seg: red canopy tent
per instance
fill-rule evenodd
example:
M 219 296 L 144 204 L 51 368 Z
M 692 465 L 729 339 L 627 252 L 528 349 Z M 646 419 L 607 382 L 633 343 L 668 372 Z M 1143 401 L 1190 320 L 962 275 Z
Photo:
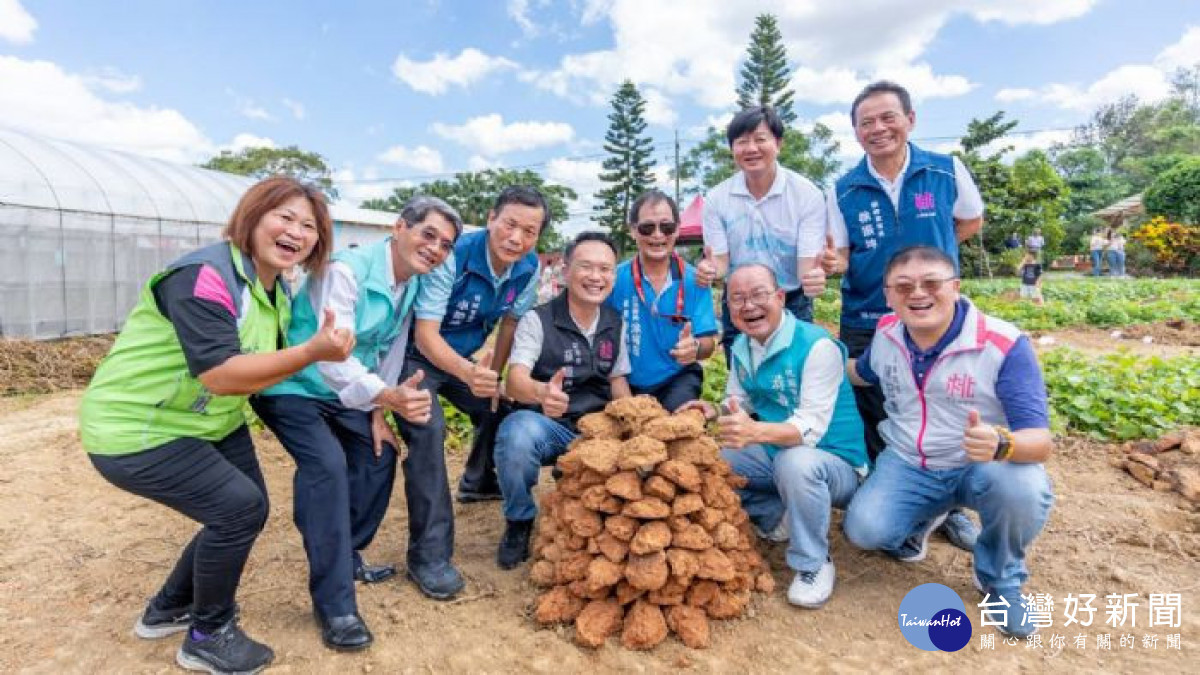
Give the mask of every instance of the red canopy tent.
M 702 243 L 702 217 L 704 205 L 704 200 L 701 195 L 697 195 L 680 215 L 680 222 L 679 235 L 677 241 L 677 245 L 693 245 Z

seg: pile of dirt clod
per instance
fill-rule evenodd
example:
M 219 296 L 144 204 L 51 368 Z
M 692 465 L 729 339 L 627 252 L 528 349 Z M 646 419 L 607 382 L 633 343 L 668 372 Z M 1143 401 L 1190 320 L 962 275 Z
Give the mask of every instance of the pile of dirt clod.
M 0 339 L 0 396 L 10 396 L 23 394 L 40 394 L 83 387 L 88 384 L 97 366 L 112 346 L 115 335 L 101 335 L 46 341 Z
M 1113 455 L 1110 459 L 1110 465 L 1124 470 L 1141 483 L 1158 491 L 1177 492 L 1195 507 L 1200 508 L 1200 426 L 1172 431 L 1155 440 L 1132 441 L 1119 447 L 1119 455 Z

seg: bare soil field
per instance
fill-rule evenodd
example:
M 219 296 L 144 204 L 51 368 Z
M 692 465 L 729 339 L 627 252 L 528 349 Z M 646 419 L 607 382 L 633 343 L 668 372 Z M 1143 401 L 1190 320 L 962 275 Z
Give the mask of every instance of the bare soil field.
M 784 596 L 791 577 L 778 544 L 764 549 L 779 586 L 770 597 L 757 600 L 746 619 L 714 623 L 712 649 L 694 652 L 672 639 L 650 652 L 627 652 L 614 640 L 595 652 L 574 646 L 567 630 L 540 629 L 529 616 L 536 593 L 525 568 L 503 573 L 492 562 L 503 520 L 497 503 L 457 507 L 457 560 L 469 582 L 463 596 L 450 604 L 426 600 L 403 576 L 359 590 L 360 607 L 377 639 L 368 652 L 346 656 L 323 648 L 312 618 L 306 587 L 306 564 L 298 533 L 291 523 L 291 461 L 270 435 L 257 441 L 272 500 L 270 520 L 253 553 L 239 595 L 245 629 L 277 650 L 276 672 L 314 673 L 429 672 L 798 672 L 1000 672 L 1053 670 L 1068 672 L 1197 672 L 1200 650 L 1200 515 L 1177 494 L 1151 491 L 1108 463 L 1111 446 L 1073 439 L 1062 441 L 1048 465 L 1058 497 L 1047 528 L 1031 550 L 1029 591 L 1048 593 L 1055 599 L 1054 628 L 1042 629 L 1043 648 L 1005 644 L 997 634 L 994 650 L 980 648 L 980 637 L 994 630 L 979 627 L 969 556 L 935 536 L 930 557 L 911 566 L 850 547 L 836 522 L 830 538 L 839 581 L 831 601 L 818 612 L 789 607 Z M 178 638 L 144 642 L 131 634 L 134 621 L 196 526 L 171 511 L 111 487 L 92 468 L 80 446 L 75 418 L 80 392 L 0 398 L 0 514 L 0 590 L 0 672 L 173 672 Z M 925 653 L 906 643 L 896 623 L 900 602 L 911 588 L 926 582 L 942 582 L 962 595 L 975 626 L 973 640 L 958 653 Z M 403 563 L 407 519 L 399 484 L 392 508 L 368 559 Z M 1181 628 L 1148 627 L 1150 593 L 1182 593 Z M 1067 594 L 1096 593 L 1096 618 L 1090 627 L 1064 626 L 1062 600 Z M 1106 626 L 1105 594 L 1138 593 L 1135 626 Z M 1098 649 L 1097 636 L 1111 633 L 1112 650 Z M 462 456 L 449 457 L 453 481 L 461 470 Z M 1181 634 L 1181 649 L 1168 649 L 1167 634 Z M 1050 647 L 1054 632 L 1066 636 L 1064 648 Z M 1155 649 L 1142 646 L 1146 634 L 1159 636 Z M 1136 636 L 1133 648 L 1119 646 L 1123 634 Z M 1088 636 L 1085 649 L 1073 646 L 1078 633 Z

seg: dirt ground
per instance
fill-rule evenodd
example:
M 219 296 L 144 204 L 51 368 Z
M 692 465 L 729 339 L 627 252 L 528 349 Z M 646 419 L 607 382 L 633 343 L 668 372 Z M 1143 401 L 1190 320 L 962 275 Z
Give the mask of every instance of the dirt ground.
M 566 631 L 539 629 L 528 615 L 535 593 L 523 569 L 502 573 L 492 562 L 502 523 L 497 503 L 457 507 L 457 560 L 469 582 L 464 595 L 452 604 L 428 601 L 401 577 L 359 590 L 361 610 L 375 634 L 377 643 L 366 653 L 345 656 L 323 648 L 312 619 L 306 589 L 306 561 L 291 516 L 291 462 L 274 440 L 265 435 L 258 443 L 272 499 L 271 518 L 252 555 L 239 595 L 245 629 L 277 650 L 276 673 L 673 671 L 838 672 L 917 670 L 940 672 L 1039 670 L 1176 673 L 1195 671 L 1200 643 L 1200 516 L 1177 495 L 1150 491 L 1106 463 L 1108 447 L 1076 440 L 1064 441 L 1049 464 L 1059 498 L 1046 530 L 1031 550 L 1029 589 L 1055 597 L 1054 628 L 1042 630 L 1044 649 L 1007 645 L 997 636 L 994 650 L 980 650 L 980 638 L 994 629 L 978 627 L 977 595 L 970 583 L 970 556 L 935 538 L 928 560 L 909 566 L 851 548 L 834 525 L 832 554 L 838 570 L 838 585 L 830 602 L 820 611 L 801 611 L 786 604 L 787 572 L 779 545 L 767 550 L 779 587 L 771 597 L 757 601 L 748 619 L 715 623 L 712 649 L 692 652 L 673 639 L 648 654 L 624 651 L 615 641 L 595 652 L 575 647 Z M 173 512 L 110 487 L 91 467 L 78 442 L 75 417 L 79 391 L 0 399 L 0 512 L 11 514 L 0 525 L 0 672 L 171 672 L 178 638 L 145 642 L 132 635 L 132 623 L 195 527 Z M 909 645 L 900 634 L 895 615 L 908 590 L 926 582 L 944 583 L 963 596 L 976 631 L 971 643 L 958 653 L 925 653 Z M 403 562 L 406 516 L 399 484 L 392 508 L 368 559 Z M 1181 628 L 1147 627 L 1149 593 L 1182 593 Z M 1068 593 L 1097 593 L 1095 622 L 1088 628 L 1063 628 L 1062 598 Z M 1135 627 L 1105 627 L 1105 594 L 1138 593 Z M 1096 635 L 1112 633 L 1112 651 L 1097 649 Z M 1181 650 L 1167 649 L 1167 634 L 1181 633 Z M 1063 649 L 1049 647 L 1053 632 L 1068 637 Z M 1142 647 L 1143 634 L 1158 634 L 1157 649 Z M 1073 636 L 1081 632 L 1088 636 L 1085 649 L 1073 647 Z M 1118 646 L 1124 633 L 1136 636 L 1133 649 Z M 460 471 L 462 457 L 450 458 L 453 473 Z
M 1070 347 L 1091 354 L 1111 353 L 1117 350 L 1127 350 L 1139 356 L 1154 356 L 1169 358 L 1186 355 L 1200 355 L 1200 324 L 1185 321 L 1133 325 L 1119 329 L 1107 329 L 1091 327 L 1083 327 L 1043 332 L 1032 332 L 1031 337 L 1039 349 L 1063 347 Z

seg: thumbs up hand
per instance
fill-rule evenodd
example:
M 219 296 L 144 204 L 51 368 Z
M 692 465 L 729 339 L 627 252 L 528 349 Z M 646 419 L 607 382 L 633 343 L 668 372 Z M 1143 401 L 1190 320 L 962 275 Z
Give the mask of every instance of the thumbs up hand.
M 326 308 L 323 313 L 323 318 L 320 328 L 305 344 L 312 362 L 325 361 L 344 361 L 349 357 L 355 344 L 355 338 L 353 330 L 336 328 L 336 314 L 332 309 Z
M 755 435 L 757 423 L 742 409 L 739 398 L 730 398 L 724 406 L 728 412 L 717 419 L 718 435 L 721 445 L 729 448 L 740 449 L 757 442 Z
M 678 363 L 685 366 L 696 362 L 698 357 L 699 345 L 699 341 L 692 335 L 692 325 L 690 321 L 685 323 L 674 346 L 670 351 L 670 355 Z
M 697 264 L 695 277 L 697 284 L 703 287 L 710 287 L 716 279 L 717 275 L 717 268 L 713 256 L 711 247 L 706 246 L 703 250 L 703 257 Z
M 539 400 L 543 414 L 551 418 L 560 418 L 566 413 L 569 406 L 569 397 L 563 389 L 565 378 L 565 369 L 561 368 L 541 388 Z
M 1000 433 L 991 425 L 982 423 L 978 410 L 971 409 L 968 413 L 964 435 L 963 446 L 966 453 L 971 461 L 980 462 L 993 461 L 1000 442 Z
M 492 369 L 493 351 L 490 347 L 477 362 L 471 365 L 466 383 L 472 394 L 480 398 L 491 399 L 497 396 L 499 384 L 499 375 Z
M 819 261 L 821 267 L 826 275 L 831 276 L 840 272 L 842 263 L 833 239 L 831 235 L 826 234 L 825 241 L 825 246 L 822 251 Z
M 419 387 L 425 376 L 424 371 L 419 369 L 403 382 L 396 387 L 385 389 L 377 396 L 374 402 L 381 407 L 393 411 L 409 422 L 416 424 L 425 424 L 430 421 L 432 409 L 432 395 L 430 391 Z

